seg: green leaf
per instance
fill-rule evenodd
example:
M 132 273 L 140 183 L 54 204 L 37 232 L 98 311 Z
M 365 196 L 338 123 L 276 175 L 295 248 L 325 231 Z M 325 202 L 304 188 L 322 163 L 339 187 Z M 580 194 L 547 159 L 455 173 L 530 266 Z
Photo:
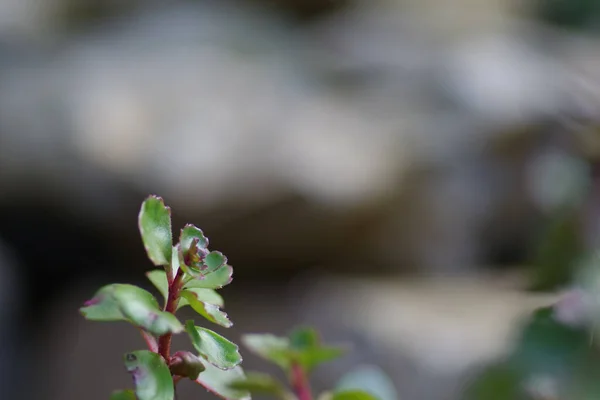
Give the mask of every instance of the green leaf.
M 291 350 L 289 354 L 289 358 L 297 362 L 308 372 L 321 364 L 338 358 L 345 353 L 345 349 L 337 347 L 327 346 L 322 346 L 320 337 L 317 331 L 312 328 L 302 327 L 292 331 L 289 336 Z
M 218 294 L 215 290 L 211 289 L 194 288 L 186 289 L 186 290 L 195 294 L 197 299 L 200 301 L 222 307 L 224 306 L 224 300 L 222 296 Z M 178 305 L 178 309 L 187 305 L 189 305 L 189 303 L 185 298 L 181 298 Z
M 537 23 L 541 23 L 545 26 L 562 31 L 567 32 L 572 35 L 579 35 L 583 36 L 597 37 L 598 31 L 598 21 L 600 18 L 600 3 L 594 0 L 571 0 L 567 1 L 553 0 L 536 0 L 528 3 L 531 8 L 533 17 Z
M 115 289 L 113 295 L 117 302 L 123 315 L 131 322 L 158 336 L 168 333 L 179 333 L 183 331 L 183 326 L 173 314 L 160 310 L 154 297 L 148 292 L 142 289 L 132 285 L 126 285 L 120 284 Z
M 539 238 L 539 243 L 534 250 L 535 254 L 531 262 L 532 283 L 531 289 L 537 291 L 551 291 L 564 285 L 570 281 L 576 268 L 579 257 L 585 249 L 580 232 L 580 226 L 578 210 L 571 207 L 557 212 L 553 215 Z
M 168 367 L 163 358 L 159 354 L 144 350 L 127 353 L 124 357 L 124 361 L 127 371 L 131 373 L 136 387 L 135 392 L 138 400 L 173 400 L 174 396 L 174 387 L 172 377 Z
M 199 288 L 218 289 L 229 284 L 232 281 L 233 269 L 230 265 L 223 265 L 222 267 L 211 273 L 205 276 L 191 280 L 184 285 L 184 288 L 188 289 L 193 288 Z
M 296 359 L 305 370 L 309 372 L 321 364 L 331 361 L 340 357 L 345 353 L 345 349 L 334 347 L 319 347 L 317 348 L 309 349 L 302 351 L 291 352 L 291 356 Z
M 157 270 L 150 271 L 146 273 L 147 277 L 151 282 L 159 291 L 163 297 L 166 303 L 168 299 L 168 294 L 169 286 L 166 273 L 164 270 L 155 269 Z
M 183 290 L 180 294 L 182 298 L 186 299 L 189 304 L 195 311 L 208 320 L 219 325 L 223 326 L 227 328 L 231 327 L 233 324 L 228 318 L 226 313 L 220 310 L 218 306 L 209 303 L 205 303 L 200 300 L 194 292 L 187 290 Z
M 596 351 L 589 350 L 588 358 L 573 368 L 573 376 L 569 383 L 569 386 L 565 392 L 564 398 L 572 400 L 595 400 L 600 398 L 600 381 L 598 377 L 600 373 L 600 354 Z
M 231 388 L 237 390 L 242 390 L 257 394 L 269 394 L 277 396 L 283 399 L 294 399 L 294 396 L 285 389 L 282 384 L 267 374 L 253 372 L 249 372 L 245 379 L 241 379 L 237 381 L 233 381 L 230 385 Z
M 216 333 L 205 328 L 195 326 L 193 320 L 187 320 L 185 328 L 189 335 L 193 345 L 200 355 L 206 359 L 210 363 L 218 368 L 225 370 L 231 369 L 238 365 L 242 362 L 242 358 L 239 352 L 238 346 Z
M 376 397 L 366 392 L 358 390 L 351 390 L 347 391 L 343 391 L 334 393 L 331 400 L 381 400 Z
M 229 370 L 222 370 L 207 362 L 205 364 L 206 370 L 199 375 L 195 382 L 203 386 L 211 392 L 228 400 L 250 400 L 250 394 L 245 390 L 238 390 L 231 387 L 231 384 L 245 378 L 243 371 L 239 366 Z
M 165 205 L 163 199 L 157 196 L 149 196 L 142 204 L 138 219 L 138 223 L 143 242 L 150 260 L 157 266 L 169 265 L 172 257 L 172 236 L 170 208 Z
M 528 373 L 553 375 L 567 372 L 568 368 L 585 358 L 589 350 L 590 340 L 590 334 L 585 329 L 563 325 L 554 318 L 553 308 L 547 307 L 537 310 L 524 328 L 511 361 L 520 370 Z
M 98 321 L 111 321 L 126 320 L 158 336 L 168 333 L 180 333 L 184 328 L 174 315 L 161 310 L 155 298 L 147 291 L 130 284 L 111 284 L 101 288 L 96 294 L 80 311 L 86 319 Z
M 197 239 L 197 246 L 204 249 L 208 249 L 209 240 L 203 234 L 202 230 L 191 224 L 187 224 L 181 231 L 180 235 L 180 239 L 179 243 L 184 254 L 188 252 L 192 243 L 193 239 Z
M 319 346 L 321 341 L 319 335 L 315 329 L 311 328 L 306 328 L 298 328 L 292 331 L 290 335 L 289 334 L 291 348 L 298 350 L 303 350 L 308 349 L 315 348 Z
M 183 242 L 178 245 L 178 259 L 180 267 L 190 276 L 197 279 L 202 279 L 207 275 L 221 268 L 227 261 L 226 257 L 222 253 L 214 251 L 209 253 L 207 249 L 201 245 L 207 244 L 206 238 L 202 239 L 198 237 L 202 232 L 198 230 L 191 233 L 187 235 L 182 231 L 182 238 Z M 195 232 L 196 236 L 192 235 Z
M 247 334 L 242 336 L 242 342 L 251 352 L 263 358 L 276 364 L 282 368 L 285 369 L 289 368 L 291 361 L 289 355 L 290 343 L 288 338 L 275 336 L 270 334 Z
M 136 393 L 132 390 L 123 390 L 119 391 L 116 391 L 111 394 L 110 400 L 137 400 L 135 394 Z
M 505 364 L 499 364 L 488 368 L 483 372 L 477 378 L 467 389 L 465 398 L 468 400 L 504 400 L 508 399 L 515 400 L 525 400 L 525 395 L 522 389 L 523 385 L 522 378 L 516 370 Z
M 204 261 L 205 267 L 206 265 L 206 270 L 205 274 L 208 274 L 217 270 L 221 267 L 227 263 L 227 259 L 221 252 L 217 251 L 211 251 L 206 257 Z
M 84 307 L 80 307 L 80 312 L 86 319 L 94 321 L 114 321 L 125 320 L 125 318 L 120 310 L 119 305 L 113 296 L 115 285 L 107 285 L 98 290 L 92 299 L 85 302 Z
M 179 253 L 178 248 L 179 250 L 179 245 L 172 247 L 172 251 L 171 264 L 170 266 L 171 270 L 171 277 L 175 277 L 178 272 L 180 268 L 180 264 Z
M 393 383 L 386 373 L 378 367 L 366 365 L 355 369 L 342 377 L 336 386 L 336 392 L 349 391 L 353 391 L 357 390 L 369 393 L 380 400 L 397 400 L 399 396 Z

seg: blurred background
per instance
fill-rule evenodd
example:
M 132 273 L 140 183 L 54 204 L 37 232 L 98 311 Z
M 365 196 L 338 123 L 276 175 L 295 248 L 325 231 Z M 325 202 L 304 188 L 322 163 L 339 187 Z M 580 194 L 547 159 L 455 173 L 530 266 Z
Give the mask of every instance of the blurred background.
M 213 247 L 225 253 L 235 269 L 234 283 L 223 290 L 227 311 L 236 325 L 226 335 L 238 342 L 241 332 L 285 333 L 296 325 L 314 324 L 327 342 L 351 344 L 353 352 L 314 375 L 315 389 L 325 389 L 352 367 L 374 363 L 392 377 L 400 400 L 459 400 L 472 374 L 507 351 L 523 316 L 537 306 L 550 304 L 568 285 L 579 256 L 599 244 L 600 225 L 600 129 L 600 0 L 234 0 L 0 0 L 0 341 L 0 392 L 3 399 L 70 400 L 106 400 L 112 390 L 132 385 L 120 362 L 124 351 L 144 347 L 140 336 L 127 325 L 85 322 L 77 309 L 102 283 L 128 282 L 150 287 L 143 274 L 150 269 L 137 229 L 138 206 L 149 193 L 159 194 L 172 207 L 175 230 L 190 221 L 203 229 Z M 181 383 L 180 399 L 213 398 L 202 389 Z M 246 369 L 268 367 L 244 351 Z

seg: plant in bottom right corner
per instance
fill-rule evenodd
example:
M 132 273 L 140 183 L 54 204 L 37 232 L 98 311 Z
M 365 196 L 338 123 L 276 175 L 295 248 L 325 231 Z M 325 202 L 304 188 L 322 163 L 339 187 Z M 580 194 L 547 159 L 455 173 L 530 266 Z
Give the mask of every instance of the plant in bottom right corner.
M 288 385 L 284 384 L 271 375 L 252 371 L 246 373 L 246 377 L 230 384 L 232 388 L 238 390 L 246 390 L 253 394 L 261 394 L 273 396 L 282 400 L 313 400 L 313 394 L 309 378 L 314 369 L 324 363 L 336 359 L 345 353 L 345 349 L 338 346 L 323 345 L 316 330 L 309 328 L 296 328 L 286 338 L 269 334 L 247 334 L 242 337 L 243 344 L 254 354 L 276 365 L 284 372 L 287 379 Z M 317 400 L 397 400 L 398 398 L 394 385 L 386 374 L 378 368 L 367 366 L 363 366 L 352 371 L 340 379 L 333 390 L 321 393 L 317 396 Z

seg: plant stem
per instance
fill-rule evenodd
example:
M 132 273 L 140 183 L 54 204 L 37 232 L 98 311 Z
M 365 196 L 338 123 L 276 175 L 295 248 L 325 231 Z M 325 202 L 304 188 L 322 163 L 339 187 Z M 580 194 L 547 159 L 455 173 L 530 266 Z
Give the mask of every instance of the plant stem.
M 298 399 L 299 400 L 312 400 L 312 395 L 309 382 L 305 372 L 301 366 L 297 363 L 293 363 L 291 367 L 291 385 Z
M 180 269 L 177 273 L 176 277 L 172 281 L 169 286 L 167 303 L 166 301 L 164 311 L 174 314 L 177 308 L 179 300 L 179 294 L 183 277 L 183 271 Z M 168 364 L 170 357 L 170 351 L 172 335 L 171 332 L 159 337 L 158 352 L 165 360 Z
M 158 344 L 154 336 L 140 328 L 140 331 L 150 351 L 154 352 L 158 352 Z

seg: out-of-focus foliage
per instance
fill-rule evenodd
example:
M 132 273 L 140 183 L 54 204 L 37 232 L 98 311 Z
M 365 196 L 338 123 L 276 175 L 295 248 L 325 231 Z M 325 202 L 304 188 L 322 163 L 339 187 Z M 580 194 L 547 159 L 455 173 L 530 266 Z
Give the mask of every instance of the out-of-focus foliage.
M 594 31 L 600 34 L 600 3 L 596 0 L 535 0 L 534 2 L 538 17 L 545 22 L 563 28 L 578 30 Z
M 554 399 L 584 400 L 598 398 L 600 394 L 600 344 L 598 340 L 598 327 L 600 307 L 599 297 L 600 261 L 597 255 L 588 257 L 588 263 L 580 263 L 581 268 L 574 277 L 572 290 L 567 292 L 554 306 L 537 309 L 524 324 L 514 347 L 506 359 L 487 369 L 470 387 L 466 396 L 469 400 L 486 400 L 495 399 L 518 400 Z
M 539 166 L 537 174 L 533 174 L 532 179 L 533 196 L 545 212 L 545 224 L 542 225 L 531 262 L 532 267 L 532 289 L 546 291 L 553 290 L 570 283 L 582 256 L 587 253 L 590 242 L 589 220 L 595 208 L 594 204 L 589 204 L 594 191 L 590 162 L 581 153 L 567 154 L 565 150 L 561 152 L 556 151 L 538 162 Z M 578 139 L 571 141 L 581 147 L 585 144 L 583 137 L 572 136 Z M 571 135 L 570 131 L 564 135 Z
M 312 398 L 308 381 L 308 375 L 316 368 L 322 364 L 340 357 L 344 352 L 343 348 L 323 345 L 318 333 L 313 328 L 297 328 L 286 337 L 280 337 L 269 334 L 248 334 L 243 337 L 244 344 L 256 355 L 275 364 L 285 372 L 292 390 L 289 390 L 275 378 L 261 373 L 250 372 L 246 378 L 233 383 L 234 388 L 247 390 L 255 394 L 268 394 L 284 400 L 306 400 Z M 398 396 L 390 379 L 381 369 L 370 367 L 360 367 L 348 373 L 340 379 L 331 392 L 324 392 L 319 395 L 318 399 L 329 400 L 397 400 Z
M 571 278 L 578 258 L 584 249 L 581 236 L 581 223 L 578 210 L 566 209 L 557 212 L 549 218 L 546 228 L 542 233 L 537 250 L 532 263 L 533 280 L 532 285 L 532 290 L 552 290 L 568 282 Z

